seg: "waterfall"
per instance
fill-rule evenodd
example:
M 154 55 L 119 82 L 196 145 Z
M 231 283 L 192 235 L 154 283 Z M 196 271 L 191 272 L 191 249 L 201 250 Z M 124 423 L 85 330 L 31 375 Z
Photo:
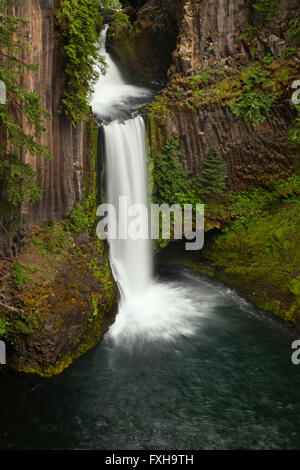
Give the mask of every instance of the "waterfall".
M 123 233 L 127 232 L 128 221 L 126 214 L 118 211 L 120 196 L 126 197 L 128 208 L 134 204 L 141 204 L 147 208 L 147 178 L 146 165 L 147 157 L 145 123 L 142 117 L 138 116 L 123 123 L 114 121 L 104 127 L 107 173 L 108 195 L 108 202 L 117 209 L 117 224 Z M 138 293 L 143 293 L 149 285 L 151 280 L 151 255 L 149 239 L 117 239 L 110 241 L 110 253 L 114 274 L 124 296 L 128 297 Z M 148 232 L 148 216 L 140 218 L 144 227 L 140 227 L 141 232 Z
M 147 177 L 146 164 L 147 156 L 145 123 L 141 116 L 132 117 L 132 112 L 150 99 L 152 93 L 147 89 L 128 84 L 122 76 L 117 66 L 105 48 L 107 29 L 105 26 L 102 39 L 104 46 L 102 53 L 107 65 L 107 73 L 101 76 L 95 86 L 92 102 L 93 112 L 98 118 L 106 123 L 103 128 L 108 196 L 107 202 L 113 205 L 117 212 L 117 225 L 121 223 L 123 230 L 128 223 L 127 215 L 118 210 L 120 197 L 126 197 L 128 206 L 135 204 L 142 204 L 147 207 Z M 151 263 L 150 244 L 149 240 L 116 239 L 118 240 L 110 240 L 110 256 L 113 273 L 123 295 L 127 297 L 134 293 L 143 292 L 149 284 L 151 279 Z M 148 220 L 143 219 L 141 229 L 147 231 Z
M 94 114 L 102 121 L 111 121 L 117 119 L 125 119 L 129 117 L 133 111 L 139 109 L 139 107 L 148 102 L 153 94 L 150 90 L 132 85 L 127 83 L 120 72 L 116 64 L 108 53 L 105 48 L 108 26 L 106 26 L 102 33 L 103 50 L 101 54 L 107 65 L 107 71 L 105 75 L 101 75 L 94 88 L 94 92 L 92 97 L 91 104 Z
M 179 335 L 188 336 L 194 334 L 194 320 L 199 314 L 190 298 L 190 294 L 180 286 L 172 283 L 159 283 L 153 278 L 150 239 L 134 239 L 118 237 L 110 240 L 110 260 L 114 276 L 120 288 L 121 296 L 118 315 L 107 336 L 118 344 L 127 347 L 156 339 L 175 340 Z M 153 93 L 149 90 L 126 83 L 116 65 L 107 52 L 103 51 L 108 65 L 107 74 L 101 77 L 96 85 L 91 103 L 94 113 L 103 126 L 107 188 L 107 202 L 113 205 L 117 214 L 117 225 L 123 230 L 130 221 L 127 213 L 119 205 L 120 197 L 126 197 L 128 207 L 134 204 L 141 204 L 147 207 L 147 156 L 145 124 L 143 118 L 137 114 L 137 110 L 151 99 Z M 140 231 L 145 233 L 148 228 L 148 216 L 139 219 L 141 224 Z M 104 44 L 107 31 L 107 27 L 103 33 Z M 207 310 L 205 302 L 202 307 Z

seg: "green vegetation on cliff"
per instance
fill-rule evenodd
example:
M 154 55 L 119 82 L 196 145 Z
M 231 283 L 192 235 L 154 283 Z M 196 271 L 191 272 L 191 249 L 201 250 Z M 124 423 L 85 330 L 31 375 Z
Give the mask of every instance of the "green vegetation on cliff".
M 193 253 L 183 253 L 175 257 L 172 262 L 179 263 L 224 281 L 230 286 L 235 288 L 249 300 L 262 309 L 267 310 L 287 321 L 291 321 L 300 327 L 300 247 L 299 243 L 300 223 L 300 175 L 296 174 L 287 181 L 271 181 L 266 188 L 253 188 L 231 196 L 224 217 L 225 223 L 224 230 L 206 234 L 206 240 L 203 250 L 197 254 Z M 228 222 L 228 216 L 232 222 Z
M 224 107 L 229 107 L 234 114 L 244 119 L 255 127 L 266 120 L 269 115 L 272 104 L 285 100 L 291 96 L 291 85 L 299 76 L 300 67 L 289 57 L 282 56 L 275 59 L 270 56 L 264 56 L 261 60 L 251 61 L 247 66 L 239 67 L 234 66 L 227 69 L 222 65 L 201 68 L 195 67 L 191 76 L 174 75 L 167 86 L 146 109 L 152 122 L 152 127 L 157 123 L 164 126 L 167 116 L 184 110 L 197 114 L 199 109 L 205 109 L 215 104 L 219 104 Z
M 116 0 L 77 0 L 55 0 L 55 12 L 56 27 L 62 39 L 67 60 L 65 68 L 65 72 L 67 79 L 67 85 L 66 90 L 62 99 L 63 109 L 65 113 L 72 121 L 74 126 L 80 121 L 88 119 L 90 109 L 89 102 L 94 85 L 100 73 L 105 73 L 105 61 L 101 53 L 102 42 L 99 38 L 100 32 L 103 25 L 103 18 L 100 14 L 100 7 L 106 11 L 115 11 L 115 20 L 118 25 L 127 19 L 120 10 L 121 4 Z
M 246 69 L 241 76 L 243 93 L 235 100 L 230 103 L 230 108 L 233 113 L 240 117 L 244 117 L 247 122 L 251 123 L 255 126 L 264 121 L 268 115 L 271 105 L 277 100 L 277 94 L 272 90 L 273 85 L 269 78 L 269 74 L 266 70 L 262 70 L 258 65 L 252 65 Z M 264 58 L 267 67 L 271 62 Z
M 152 197 L 154 202 L 160 204 L 166 203 L 170 205 L 179 203 L 183 198 L 192 202 L 193 203 L 195 201 L 196 195 L 192 188 L 192 181 L 188 179 L 188 175 L 182 170 L 179 160 L 178 142 L 174 137 L 170 137 L 162 149 L 160 153 L 154 154 L 151 160 L 151 174 L 153 187 L 152 190 Z
M 25 63 L 22 58 L 23 52 L 27 50 L 29 46 L 25 39 L 25 29 L 27 22 L 23 19 L 8 14 L 10 8 L 17 4 L 18 0 L 0 0 L 0 79 L 5 85 L 7 102 L 0 105 L 0 202 L 1 222 L 5 224 L 7 228 L 13 228 L 18 221 L 19 211 L 19 205 L 23 200 L 36 201 L 42 198 L 41 190 L 35 180 L 35 172 L 30 164 L 24 162 L 23 156 L 26 151 L 32 156 L 50 158 L 48 149 L 40 143 L 40 138 L 45 130 L 45 119 L 51 115 L 42 107 L 40 98 L 33 92 L 30 91 L 20 82 L 24 72 L 36 72 L 39 66 Z M 22 113 L 23 125 L 20 124 L 20 113 Z
M 274 19 L 278 14 L 281 2 L 281 0 L 256 0 L 256 1 L 252 6 L 258 11 L 264 14 L 265 17 L 267 21 L 270 21 Z
M 174 204 L 201 204 L 203 200 L 206 202 L 219 200 L 225 193 L 225 183 L 227 171 L 226 164 L 214 149 L 210 150 L 204 161 L 204 166 L 203 170 L 197 178 L 192 178 L 183 170 L 179 161 L 180 156 L 178 140 L 171 136 L 165 144 L 160 152 L 152 154 L 150 163 L 151 177 L 151 189 L 153 202 L 160 204 L 167 204 L 170 206 Z

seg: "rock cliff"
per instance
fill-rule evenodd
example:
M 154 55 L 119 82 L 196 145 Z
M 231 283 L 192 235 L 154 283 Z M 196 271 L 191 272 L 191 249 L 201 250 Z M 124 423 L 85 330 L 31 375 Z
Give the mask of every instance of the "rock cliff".
M 117 301 L 117 289 L 110 268 L 107 249 L 96 237 L 97 148 L 98 128 L 91 117 L 90 121 L 73 127 L 70 119 L 60 112 L 62 95 L 65 90 L 65 70 L 66 60 L 63 46 L 55 30 L 53 0 L 27 0 L 18 2 L 8 14 L 29 20 L 24 29 L 29 48 L 23 52 L 23 62 L 40 65 L 38 71 L 25 71 L 22 77 L 22 87 L 40 96 L 42 105 L 53 116 L 45 122 L 46 130 L 40 138 L 40 143 L 47 147 L 53 158 L 49 160 L 35 158 L 20 148 L 20 160 L 30 164 L 35 171 L 37 181 L 43 192 L 41 201 L 33 204 L 24 201 L 21 205 L 21 225 L 14 234 L 0 224 L 0 274 L 1 279 L 0 294 L 0 338 L 7 344 L 7 365 L 19 371 L 47 376 L 59 373 L 81 355 L 98 343 L 113 320 Z M 20 116 L 19 124 L 27 131 L 25 119 Z M 69 218 L 60 221 L 73 210 Z
M 64 75 L 65 57 L 54 27 L 53 0 L 26 0 L 16 4 L 11 14 L 28 20 L 26 27 L 26 39 L 30 48 L 24 52 L 24 60 L 28 63 L 39 64 L 38 72 L 25 72 L 23 78 L 23 85 L 41 97 L 42 104 L 53 116 L 45 122 L 47 130 L 41 137 L 41 143 L 48 147 L 53 159 L 49 161 L 31 157 L 28 153 L 23 152 L 21 156 L 24 162 L 29 162 L 37 173 L 37 181 L 43 191 L 42 201 L 32 204 L 24 202 L 21 208 L 25 228 L 39 224 L 51 218 L 55 221 L 60 220 L 66 212 L 70 211 L 82 198 L 83 190 L 83 173 L 86 145 L 87 131 L 85 123 L 80 124 L 74 128 L 70 120 L 60 113 L 61 97 L 64 90 Z M 18 245 L 19 239 L 18 235 L 12 235 L 3 229 L 0 238 L 0 252 L 9 255 L 15 254 L 14 245 Z
M 179 26 L 181 19 L 184 0 L 149 0 L 138 9 L 136 13 L 132 16 L 132 8 L 125 9 L 131 19 L 132 23 L 124 26 L 117 31 L 109 31 L 109 42 L 110 52 L 114 55 L 121 65 L 123 71 L 129 78 L 148 85 L 151 81 L 156 82 L 165 82 L 167 71 L 171 64 L 171 55 L 176 47 Z
M 235 79 L 237 75 L 251 63 L 262 60 L 268 53 L 280 61 L 291 42 L 288 32 L 289 21 L 300 15 L 300 7 L 297 1 L 282 1 L 278 16 L 272 21 L 266 22 L 261 14 L 252 7 L 250 0 L 185 0 L 180 22 L 176 51 L 172 53 L 173 63 L 168 73 L 170 78 L 169 83 L 160 95 L 157 103 L 152 108 L 150 128 L 157 145 L 161 144 L 171 135 L 178 138 L 180 146 L 180 158 L 183 168 L 192 176 L 197 176 L 202 171 L 204 159 L 211 148 L 216 148 L 227 164 L 228 170 L 227 185 L 229 189 L 238 191 L 250 185 L 263 183 L 268 178 L 288 173 L 293 165 L 295 152 L 288 144 L 287 132 L 295 116 L 289 105 L 292 92 L 290 86 L 294 76 L 289 70 L 290 75 L 282 87 L 281 98 L 273 104 L 266 120 L 255 127 L 231 112 L 230 107 L 221 97 L 226 95 L 230 99 L 236 96 L 233 91 L 231 98 L 231 76 Z M 300 52 L 299 48 L 288 66 L 282 62 L 277 65 L 278 69 L 286 67 L 293 71 L 295 80 L 299 75 Z M 218 73 L 222 78 L 220 82 L 224 89 L 211 86 L 211 94 L 200 100 L 200 96 L 205 96 L 204 89 L 218 82 Z M 204 81 L 197 90 L 192 90 L 190 84 L 202 75 Z M 272 80 L 276 82 L 279 72 L 274 72 L 275 76 Z

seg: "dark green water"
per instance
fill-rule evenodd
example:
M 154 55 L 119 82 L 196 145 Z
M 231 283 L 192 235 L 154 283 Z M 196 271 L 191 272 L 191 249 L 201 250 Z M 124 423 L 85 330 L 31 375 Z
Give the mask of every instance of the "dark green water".
M 291 361 L 291 343 L 297 336 L 253 309 L 230 291 L 200 278 L 188 271 L 174 272 L 165 269 L 161 274 L 163 281 L 172 279 L 179 286 L 185 286 L 202 313 L 193 326 L 195 334 L 188 338 L 181 335 L 173 342 L 157 341 L 133 344 L 130 350 L 106 340 L 79 360 L 61 375 L 52 379 L 12 376 L 0 376 L 0 449 L 117 449 L 300 449 L 300 366 L 294 366 Z M 211 309 L 205 313 L 201 307 L 204 294 L 210 299 Z

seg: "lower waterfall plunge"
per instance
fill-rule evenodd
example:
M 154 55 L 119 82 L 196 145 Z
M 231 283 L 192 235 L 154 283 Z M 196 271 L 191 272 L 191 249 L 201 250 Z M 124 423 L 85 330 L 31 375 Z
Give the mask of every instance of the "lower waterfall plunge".
M 151 245 L 150 240 L 115 239 L 110 241 L 110 255 L 113 272 L 122 294 L 116 321 L 108 333 L 108 337 L 125 346 L 137 342 L 159 338 L 169 340 L 181 335 L 189 336 L 194 332 L 192 318 L 199 315 L 185 289 L 170 283 L 159 283 L 153 279 Z M 126 227 L 128 223 L 127 214 L 118 211 L 120 196 L 127 196 L 128 207 L 133 204 L 142 204 L 147 207 L 147 162 L 146 133 L 144 121 L 141 115 L 123 122 L 114 121 L 104 126 L 105 156 L 107 172 L 108 202 L 116 208 L 117 216 L 117 225 L 122 224 Z M 148 220 L 144 219 L 142 228 L 145 233 L 148 229 Z M 203 302 L 203 309 L 207 310 L 207 303 Z

